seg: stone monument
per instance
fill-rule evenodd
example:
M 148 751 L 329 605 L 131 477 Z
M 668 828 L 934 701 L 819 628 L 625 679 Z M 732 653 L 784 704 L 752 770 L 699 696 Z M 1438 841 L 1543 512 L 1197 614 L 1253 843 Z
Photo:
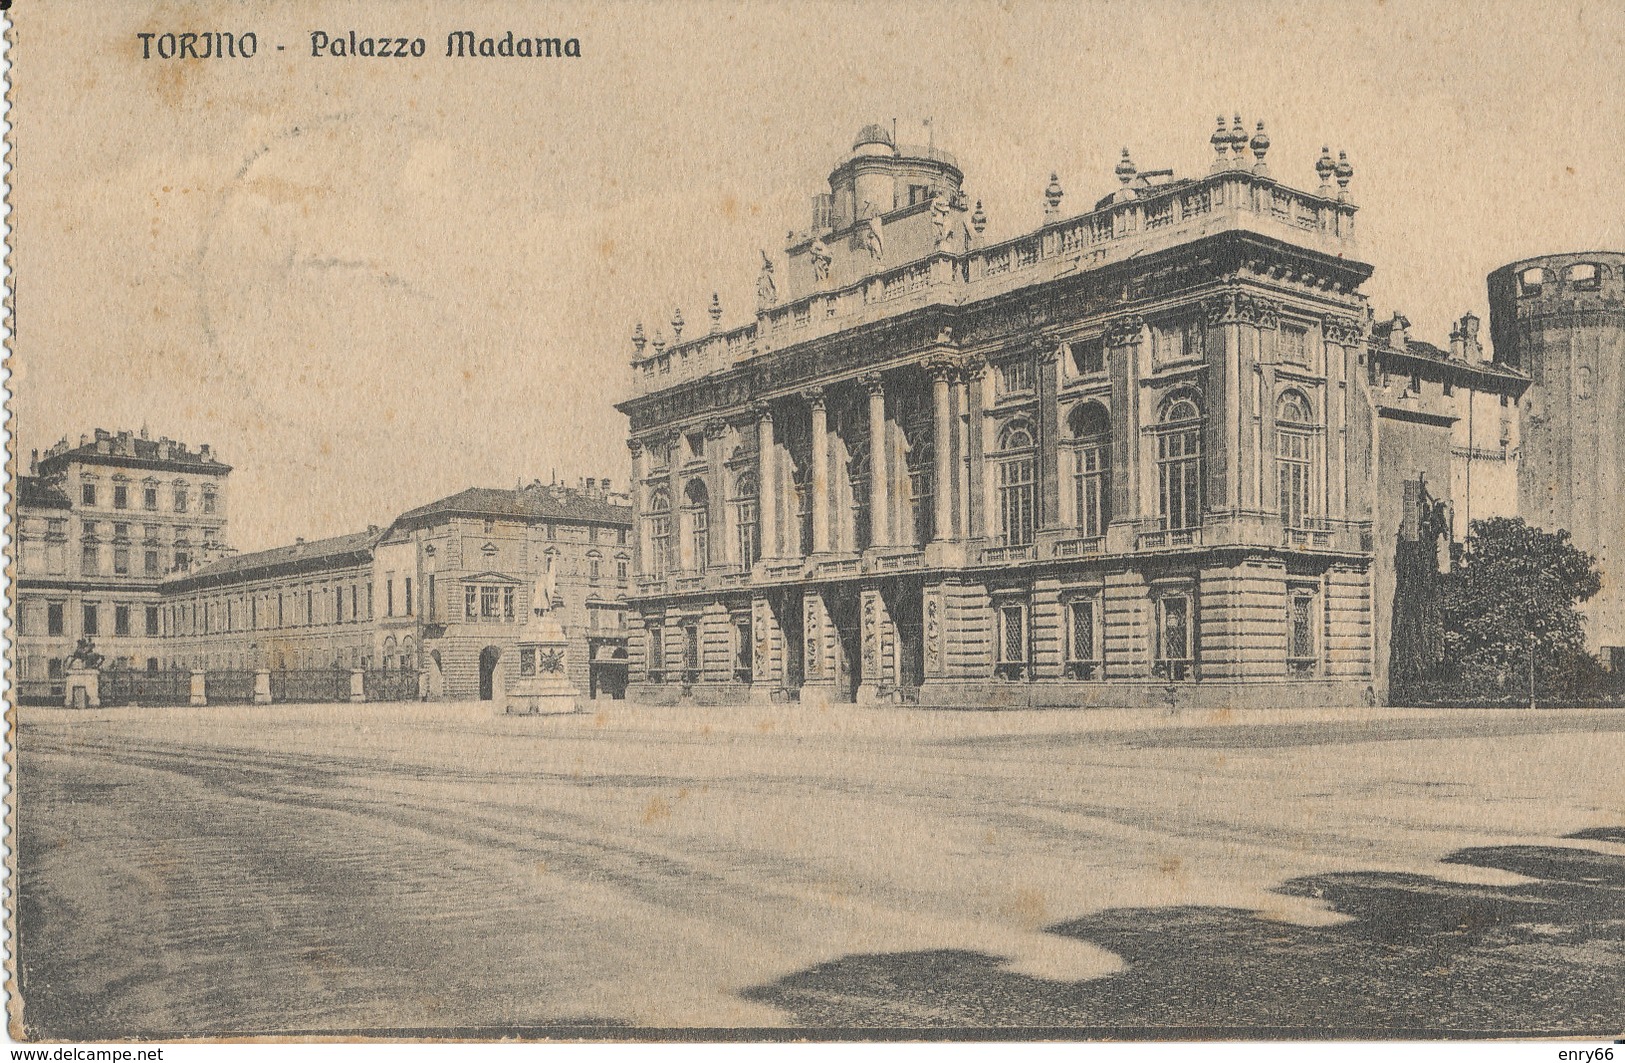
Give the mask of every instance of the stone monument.
M 81 637 L 74 652 L 68 659 L 66 669 L 65 706 L 72 708 L 96 708 L 100 706 L 99 693 L 100 667 L 105 657 L 94 650 L 93 640 L 88 637 Z
M 547 568 L 533 586 L 530 614 L 518 635 L 517 646 L 518 667 L 506 690 L 505 713 L 522 715 L 563 714 L 577 712 L 579 693 L 570 683 L 566 674 L 567 640 L 564 630 L 553 613 L 557 589 L 555 572 L 550 557 Z

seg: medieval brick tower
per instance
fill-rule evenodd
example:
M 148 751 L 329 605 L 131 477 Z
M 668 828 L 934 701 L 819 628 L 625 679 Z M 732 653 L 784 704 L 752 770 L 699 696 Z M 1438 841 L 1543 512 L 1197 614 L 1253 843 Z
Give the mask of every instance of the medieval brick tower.
M 1522 462 L 1519 477 L 1519 509 L 1526 519 L 1545 528 L 1570 530 L 1576 545 L 1598 556 L 1603 575 L 1603 591 L 1586 606 L 1588 643 L 1592 649 L 1625 646 L 1625 520 L 1618 505 L 1625 472 L 1625 252 L 1582 252 L 1530 258 L 1499 268 L 1488 277 L 1494 359 L 1529 373 L 1533 383 L 1523 397 Z

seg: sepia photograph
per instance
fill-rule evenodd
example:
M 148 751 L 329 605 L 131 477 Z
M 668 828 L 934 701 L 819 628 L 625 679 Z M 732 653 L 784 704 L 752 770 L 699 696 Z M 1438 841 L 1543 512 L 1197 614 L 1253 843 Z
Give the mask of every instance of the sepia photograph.
M 111 0 L 93 5 L 19 0 L 7 10 L 6 693 L 7 1029 L 14 1042 L 1358 1042 L 1611 1041 L 1625 1036 L 1625 11 L 1614 0 L 1078 0 L 1074 1 L 482 0 Z

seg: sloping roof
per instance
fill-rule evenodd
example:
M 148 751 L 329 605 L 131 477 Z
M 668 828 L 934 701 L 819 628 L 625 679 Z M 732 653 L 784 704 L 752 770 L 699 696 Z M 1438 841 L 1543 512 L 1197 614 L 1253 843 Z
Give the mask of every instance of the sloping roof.
M 224 582 L 243 577 L 252 572 L 263 572 L 295 566 L 317 568 L 324 563 L 366 554 L 382 535 L 381 529 L 371 528 L 365 531 L 253 552 L 227 556 L 166 581 L 166 585 L 185 585 Z
M 67 495 L 55 484 L 41 477 L 29 476 L 18 476 L 17 481 L 17 500 L 20 507 L 28 507 L 62 509 L 71 509 L 71 502 Z
M 481 517 L 518 517 L 535 521 L 582 521 L 629 526 L 632 518 L 631 508 L 590 498 L 575 489 L 542 486 L 519 489 L 471 488 L 401 514 L 396 525 L 419 525 L 437 518 L 457 515 Z

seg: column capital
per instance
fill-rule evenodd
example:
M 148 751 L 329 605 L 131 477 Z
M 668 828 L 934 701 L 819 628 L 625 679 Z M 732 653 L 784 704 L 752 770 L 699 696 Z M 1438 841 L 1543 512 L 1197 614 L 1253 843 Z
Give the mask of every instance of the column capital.
M 632 457 L 635 459 L 641 456 L 645 446 L 644 441 L 636 438 L 628 438 L 626 444 Z
M 703 430 L 707 439 L 715 440 L 724 437 L 727 433 L 729 427 L 727 421 L 721 418 L 714 418 L 706 422 Z
M 1364 340 L 1364 334 L 1361 325 L 1355 318 L 1339 315 L 1327 315 L 1323 321 L 1325 342 L 1346 346 L 1357 346 Z
M 824 409 L 826 402 L 826 389 L 822 387 L 811 387 L 798 392 L 798 398 L 813 409 Z
M 927 359 L 923 364 L 923 368 L 929 373 L 933 381 L 948 381 L 960 368 L 960 360 L 950 357 L 938 356 Z
M 859 376 L 859 381 L 870 395 L 884 395 L 884 385 L 882 374 L 877 371 L 870 371 Z
M 773 412 L 771 403 L 765 400 L 758 399 L 751 402 L 746 409 L 748 415 L 755 421 L 772 423 L 773 419 Z
M 1145 321 L 1140 315 L 1128 314 L 1113 319 L 1109 322 L 1105 335 L 1105 343 L 1107 347 L 1118 347 L 1135 345 L 1141 342 Z

